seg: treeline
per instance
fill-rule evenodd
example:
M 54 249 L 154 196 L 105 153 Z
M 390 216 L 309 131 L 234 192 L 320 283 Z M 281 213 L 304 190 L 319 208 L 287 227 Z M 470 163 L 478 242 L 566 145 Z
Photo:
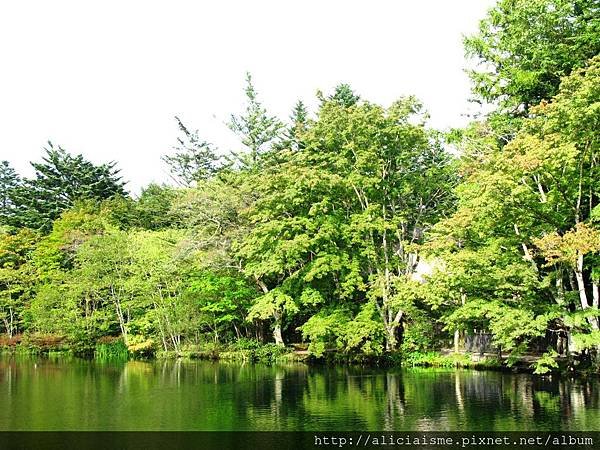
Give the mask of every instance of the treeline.
M 0 287 L 0 321 L 5 340 L 56 340 L 83 354 L 93 352 L 99 344 L 120 337 L 131 352 L 145 354 L 159 350 L 179 352 L 209 342 L 220 344 L 250 340 L 275 343 L 306 342 L 315 357 L 332 348 L 347 354 L 420 353 L 459 342 L 476 329 L 489 331 L 498 347 L 518 356 L 543 338 L 554 343 L 537 368 L 542 372 L 555 367 L 558 354 L 578 351 L 589 360 L 597 359 L 600 346 L 599 284 L 600 276 L 600 56 L 600 11 L 596 1 L 536 0 L 501 0 L 480 23 L 480 32 L 465 39 L 465 49 L 476 64 L 470 73 L 475 99 L 490 106 L 493 111 L 472 121 L 466 128 L 445 133 L 427 128 L 424 108 L 414 97 L 402 98 L 386 108 L 360 98 L 348 85 L 339 85 L 331 95 L 318 94 L 320 105 L 313 115 L 299 101 L 287 123 L 269 114 L 260 102 L 248 75 L 245 113 L 231 117 L 229 126 L 240 137 L 240 151 L 221 152 L 177 119 L 181 133 L 174 151 L 164 157 L 176 186 L 150 185 L 134 200 L 125 191 L 114 162 L 99 166 L 50 145 L 42 162 L 34 164 L 35 178 L 22 180 L 6 161 L 0 167 Z

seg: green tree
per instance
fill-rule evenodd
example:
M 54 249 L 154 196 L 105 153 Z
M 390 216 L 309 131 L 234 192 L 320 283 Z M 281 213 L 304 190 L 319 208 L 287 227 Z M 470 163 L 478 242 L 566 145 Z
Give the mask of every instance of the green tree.
M 212 177 L 219 169 L 219 159 L 213 146 L 200 138 L 198 130 L 190 131 L 182 122 L 178 117 L 174 117 L 183 136 L 177 139 L 178 143 L 176 147 L 174 147 L 175 153 L 171 155 L 165 155 L 161 158 L 169 167 L 171 178 L 180 185 L 185 186 L 189 186 L 198 181 Z
M 30 255 L 39 239 L 39 235 L 31 230 L 27 229 L 20 229 L 13 234 L 6 232 L 0 232 L 0 323 L 9 338 L 24 330 L 24 313 L 33 295 L 36 279 L 35 272 L 29 263 Z
M 229 128 L 240 138 L 241 142 L 247 149 L 248 153 L 233 152 L 232 155 L 242 167 L 250 168 L 254 168 L 258 167 L 261 157 L 275 146 L 281 138 L 284 130 L 284 125 L 277 117 L 269 115 L 267 111 L 259 101 L 257 93 L 254 87 L 250 73 L 246 73 L 246 85 L 245 92 L 247 102 L 245 112 L 240 115 L 232 115 L 229 124 Z
M 353 106 L 359 102 L 360 96 L 356 94 L 348 84 L 343 83 L 336 86 L 334 90 L 334 93 L 327 98 L 328 101 L 333 102 L 344 108 L 348 108 Z
M 294 106 L 290 119 L 290 125 L 286 133 L 286 141 L 284 145 L 293 150 L 299 150 L 303 148 L 302 138 L 308 127 L 308 112 L 303 102 L 300 99 Z
M 9 165 L 8 161 L 2 161 L 0 164 L 0 225 L 14 225 L 14 219 L 17 212 L 17 204 L 15 204 L 15 198 L 18 189 L 21 184 L 20 178 L 13 168 Z
M 600 60 L 596 57 L 590 61 L 588 67 L 576 70 L 562 82 L 558 93 L 552 100 L 531 108 L 531 118 L 525 120 L 518 135 L 502 149 L 492 146 L 479 154 L 473 153 L 468 161 L 464 180 L 457 190 L 459 208 L 452 217 L 438 224 L 439 238 L 433 242 L 441 248 L 445 265 L 440 271 L 448 276 L 445 299 L 456 308 L 450 317 L 451 327 L 463 327 L 470 321 L 479 320 L 479 326 L 488 326 L 493 330 L 496 340 L 506 348 L 524 348 L 532 339 L 543 335 L 547 330 L 572 332 L 582 344 L 582 348 L 597 345 L 598 316 L 597 255 L 600 249 L 600 233 L 594 220 L 598 199 L 598 146 L 597 129 L 600 119 L 596 105 L 600 88 Z M 444 282 L 439 279 L 434 285 L 443 286 Z
M 426 131 L 422 122 L 414 124 L 421 111 L 419 102 L 409 98 L 397 102 L 387 110 L 365 102 L 350 108 L 333 99 L 322 104 L 318 119 L 304 135 L 305 150 L 288 157 L 283 163 L 261 174 L 261 190 L 251 213 L 253 226 L 239 248 L 245 272 L 256 279 L 264 294 L 256 304 L 262 318 L 269 315 L 274 324 L 274 338 L 278 341 L 285 314 L 296 314 L 299 302 L 321 303 L 332 315 L 350 306 L 349 317 L 362 311 L 375 314 L 384 331 L 387 350 L 397 349 L 400 326 L 406 319 L 406 307 L 397 287 L 399 283 L 409 283 L 419 259 L 415 244 L 421 242 L 424 233 L 451 202 L 452 175 L 448 158 L 434 136 Z M 310 287 L 317 295 L 303 294 Z M 372 308 L 362 309 L 364 303 L 372 303 Z
M 106 164 L 96 165 L 84 159 L 82 155 L 73 156 L 69 154 L 60 147 L 56 148 L 49 142 L 49 147 L 45 149 L 46 154 L 41 163 L 31 163 L 36 172 L 35 178 L 26 181 L 19 191 L 18 200 L 20 212 L 18 217 L 19 225 L 49 231 L 52 226 L 52 221 L 59 217 L 61 213 L 71 207 L 78 200 L 88 199 L 93 200 L 101 200 L 110 198 L 116 195 L 125 195 L 124 184 L 118 175 L 119 170 L 115 169 L 116 163 L 112 162 Z
M 195 330 L 198 325 L 195 321 L 197 317 L 192 299 L 184 295 L 186 288 L 189 284 L 188 277 L 189 272 L 186 268 L 190 263 L 182 245 L 184 231 L 167 229 L 158 231 L 139 231 L 129 235 L 132 264 L 132 277 L 127 281 L 135 287 L 136 302 L 141 303 L 143 315 L 131 325 L 137 335 L 156 340 L 161 343 L 164 350 L 172 350 L 180 354 L 183 339 L 187 334 Z
M 151 230 L 158 230 L 178 226 L 178 219 L 177 215 L 173 210 L 173 206 L 180 194 L 177 190 L 167 186 L 154 184 L 151 184 L 143 188 L 134 208 L 134 217 L 132 221 L 138 227 Z
M 531 106 L 550 99 L 557 94 L 561 78 L 584 66 L 587 60 L 600 52 L 600 7 L 595 0 L 501 0 L 488 13 L 487 17 L 480 22 L 478 33 L 464 39 L 467 55 L 475 58 L 479 64 L 469 72 L 473 83 L 473 90 L 477 97 L 487 102 L 498 103 L 502 111 L 512 114 L 526 114 Z
M 257 289 L 250 284 L 237 272 L 222 272 L 218 273 L 205 270 L 191 276 L 187 294 L 192 297 L 199 310 L 199 324 L 206 326 L 214 338 L 215 343 L 219 343 L 222 339 L 230 334 L 233 328 L 235 332 L 234 337 L 242 338 L 242 327 L 245 323 L 246 315 L 252 299 L 257 296 Z

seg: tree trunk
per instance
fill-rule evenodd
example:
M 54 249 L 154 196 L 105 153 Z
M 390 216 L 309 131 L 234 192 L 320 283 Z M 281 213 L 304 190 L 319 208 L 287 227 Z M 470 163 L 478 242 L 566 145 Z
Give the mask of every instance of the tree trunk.
M 596 311 L 599 309 L 600 305 L 600 291 L 599 287 L 598 282 L 594 281 L 593 283 L 592 281 L 592 293 L 593 297 L 592 302 L 592 308 L 596 310 Z M 596 329 L 600 329 L 600 316 L 597 311 L 595 317 Z M 600 345 L 599 347 L 599 357 L 600 355 Z
M 120 329 L 122 334 L 125 345 L 129 344 L 128 343 L 128 335 L 126 323 L 119 298 L 112 285 L 110 288 L 117 315 L 118 317 Z
M 454 351 L 455 353 L 459 353 L 459 349 L 460 333 L 458 329 L 457 328 L 454 332 Z
M 392 311 L 388 311 L 390 314 L 382 314 L 386 336 L 386 351 L 393 352 L 397 350 L 398 346 L 401 342 L 397 335 L 399 330 L 401 330 L 402 320 L 404 315 L 404 311 L 399 310 L 391 321 L 388 316 L 390 315 Z
M 461 333 L 457 328 L 454 333 L 454 349 L 455 353 L 459 353 L 460 341 Z M 466 302 L 466 295 L 464 292 L 463 288 L 460 288 L 460 294 L 461 306 L 464 306 Z
M 388 324 L 385 328 L 386 330 L 386 351 L 390 352 L 394 352 L 397 348 L 397 344 L 395 335 L 395 331 L 394 327 L 393 327 Z
M 8 321 L 8 319 L 4 318 L 3 319 L 4 324 L 6 331 L 6 333 L 9 339 L 12 338 L 12 329 Z
M 276 322 L 274 326 L 273 333 L 274 340 L 276 345 L 284 346 L 285 344 L 282 335 L 281 325 L 280 322 Z
M 281 329 L 281 325 L 278 318 L 275 318 L 275 325 L 273 331 L 273 336 L 276 344 L 280 345 L 284 345 Z M 257 284 L 265 295 L 270 291 L 269 290 L 266 284 L 257 276 L 255 276 L 255 280 Z M 259 323 L 259 333 L 261 342 L 265 342 L 264 331 L 264 321 L 260 320 Z
M 590 306 L 588 302 L 587 294 L 585 288 L 585 284 L 583 274 L 583 254 L 578 252 L 576 268 L 574 269 L 579 295 L 582 310 L 587 310 Z M 593 330 L 597 330 L 600 328 L 598 322 L 598 317 L 588 317 L 588 321 L 592 327 Z
M 526 243 L 525 242 L 521 242 L 521 246 L 524 254 L 523 258 L 527 261 L 532 264 L 532 266 L 537 273 L 539 271 L 534 259 Z M 516 223 L 513 224 L 515 234 L 521 238 L 521 234 L 519 229 Z

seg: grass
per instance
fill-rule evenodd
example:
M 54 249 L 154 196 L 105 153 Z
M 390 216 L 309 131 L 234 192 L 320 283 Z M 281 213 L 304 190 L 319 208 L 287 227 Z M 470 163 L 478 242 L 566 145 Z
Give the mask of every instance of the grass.
M 98 360 L 124 360 L 128 359 L 129 353 L 127 347 L 122 339 L 105 339 L 97 343 L 95 349 L 94 354 L 94 358 Z

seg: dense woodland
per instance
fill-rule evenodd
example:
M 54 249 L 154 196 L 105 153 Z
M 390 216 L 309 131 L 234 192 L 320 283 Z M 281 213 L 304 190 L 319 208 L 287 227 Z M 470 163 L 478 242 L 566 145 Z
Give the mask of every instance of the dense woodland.
M 163 156 L 173 178 L 166 185 L 149 185 L 135 198 L 127 192 L 116 163 L 96 165 L 49 143 L 32 179 L 20 177 L 5 160 L 0 166 L 0 330 L 4 344 L 65 346 L 79 354 L 93 354 L 102 343 L 122 342 L 132 354 L 182 353 L 204 346 L 305 343 L 316 358 L 330 350 L 349 355 L 415 354 L 460 345 L 465 336 L 484 330 L 492 335 L 495 346 L 516 356 L 550 341 L 538 371 L 553 369 L 558 354 L 577 354 L 597 362 L 600 339 L 600 6 L 596 0 L 500 0 L 481 22 L 478 33 L 464 39 L 474 99 L 486 110 L 463 129 L 443 131 L 428 128 L 426 107 L 413 97 L 402 98 L 387 107 L 368 102 L 344 83 L 328 94 L 318 93 L 319 110 L 310 112 L 299 100 L 287 122 L 272 116 L 262 105 L 248 74 L 245 113 L 231 116 L 229 127 L 240 138 L 238 150 L 217 149 L 177 118 L 181 133 L 173 150 Z

